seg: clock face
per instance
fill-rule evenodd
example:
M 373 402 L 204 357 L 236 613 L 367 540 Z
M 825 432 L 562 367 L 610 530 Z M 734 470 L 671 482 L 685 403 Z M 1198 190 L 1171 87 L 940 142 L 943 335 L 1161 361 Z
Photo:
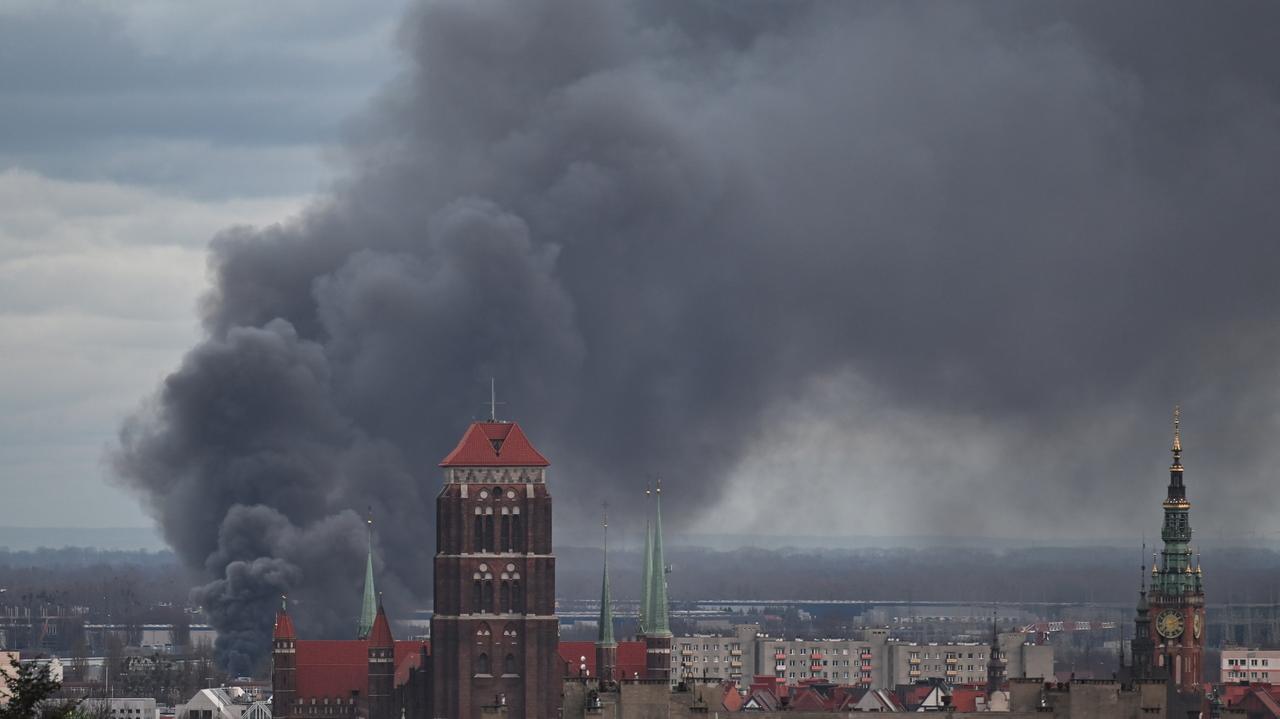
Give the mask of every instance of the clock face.
M 1182 635 L 1184 628 L 1184 619 L 1181 613 L 1172 609 L 1166 609 L 1159 614 L 1156 619 L 1156 628 L 1158 633 L 1163 637 L 1167 639 L 1174 639 Z
M 1200 639 L 1203 628 L 1203 622 L 1200 614 L 1196 613 L 1193 617 L 1193 633 L 1196 640 Z

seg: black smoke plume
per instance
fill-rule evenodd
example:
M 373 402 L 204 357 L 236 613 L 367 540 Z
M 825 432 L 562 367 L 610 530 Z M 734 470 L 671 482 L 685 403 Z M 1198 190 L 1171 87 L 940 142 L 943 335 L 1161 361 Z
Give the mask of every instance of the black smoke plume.
M 402 26 L 407 68 L 352 130 L 347 178 L 298 218 L 264 229 L 231 228 L 211 243 L 212 290 L 202 308 L 206 337 L 123 430 L 115 464 L 124 482 L 138 490 L 177 553 L 212 580 L 198 593 L 223 635 L 222 656 L 236 669 L 265 652 L 272 607 L 285 590 L 298 599 L 302 631 L 343 637 L 355 619 L 364 538 L 359 514 L 370 504 L 379 520 L 379 575 L 398 608 L 428 601 L 436 464 L 480 407 L 490 376 L 498 377 L 505 408 L 555 462 L 560 527 L 591 524 L 577 514 L 661 471 L 670 478 L 673 523 L 735 497 L 763 531 L 824 521 L 857 530 L 881 516 L 911 519 L 919 530 L 1024 533 L 1132 530 L 1135 502 L 1158 502 L 1168 406 L 1182 398 L 1195 422 L 1199 464 L 1233 480 L 1198 518 L 1231 511 L 1252 522 L 1275 506 L 1266 479 L 1274 462 L 1276 328 L 1280 167 L 1280 7 L 1273 4 L 1114 3 L 933 4 L 741 1 L 460 0 L 419 5 Z M 823 441 L 769 479 L 789 494 L 757 507 L 729 480 L 788 430 Z M 860 475 L 881 451 L 925 463 Z

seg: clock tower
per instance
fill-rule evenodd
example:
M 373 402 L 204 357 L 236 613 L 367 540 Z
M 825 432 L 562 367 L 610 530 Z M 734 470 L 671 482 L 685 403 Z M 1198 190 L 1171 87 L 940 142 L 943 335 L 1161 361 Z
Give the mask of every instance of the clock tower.
M 1190 503 L 1186 495 L 1180 435 L 1180 409 L 1174 408 L 1173 460 L 1170 469 L 1170 480 L 1163 506 L 1164 518 L 1161 533 L 1164 549 L 1153 558 L 1151 585 L 1146 600 L 1151 652 L 1149 660 L 1155 672 L 1167 676 L 1179 691 L 1198 691 L 1203 681 L 1203 654 L 1205 623 L 1205 607 L 1201 568 L 1198 559 L 1193 567 L 1190 543 L 1192 532 L 1189 520 Z M 1135 651 L 1135 665 L 1140 658 Z

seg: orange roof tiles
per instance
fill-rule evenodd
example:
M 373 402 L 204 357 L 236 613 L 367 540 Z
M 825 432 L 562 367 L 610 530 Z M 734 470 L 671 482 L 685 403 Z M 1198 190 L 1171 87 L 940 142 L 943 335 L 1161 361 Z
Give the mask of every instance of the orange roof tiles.
M 440 462 L 440 467 L 491 467 L 495 466 L 544 467 L 549 466 L 549 461 L 534 448 L 517 423 L 510 422 L 473 422 L 468 428 L 456 447 Z
M 356 691 L 362 696 L 368 694 L 369 642 L 362 640 L 297 640 L 296 645 L 296 690 L 298 699 L 323 698 L 347 699 Z M 412 656 L 419 653 L 424 643 L 417 641 L 394 641 L 394 663 L 398 669 Z

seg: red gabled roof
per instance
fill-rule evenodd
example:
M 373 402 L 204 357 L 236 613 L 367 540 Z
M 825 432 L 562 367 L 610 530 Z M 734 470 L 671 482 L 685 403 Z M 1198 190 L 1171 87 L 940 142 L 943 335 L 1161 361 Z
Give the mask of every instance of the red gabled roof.
M 788 707 L 792 711 L 826 712 L 831 710 L 829 700 L 810 687 L 799 687 L 792 695 Z
M 646 674 L 646 649 L 643 641 L 619 641 L 617 649 L 617 672 L 620 679 L 644 678 Z M 595 643 L 590 641 L 559 642 L 558 651 L 561 659 L 566 665 L 566 676 L 577 676 L 584 656 L 589 676 L 598 676 L 595 663 Z
M 368 637 L 369 646 L 382 648 L 394 646 L 394 641 L 384 609 L 379 604 L 374 622 Z
M 296 689 L 298 699 L 323 698 L 348 698 L 357 691 L 362 697 L 368 694 L 369 642 L 362 640 L 298 640 L 296 644 Z M 411 657 L 418 654 L 424 643 L 417 641 L 395 641 L 394 646 L 394 662 L 397 669 Z
M 550 465 L 549 461 L 534 448 L 518 425 L 512 422 L 473 422 L 468 428 L 456 447 L 439 463 L 441 467 L 466 466 L 489 467 L 496 466 L 545 467 Z
M 285 610 L 282 610 L 277 613 L 276 620 L 273 632 L 273 639 L 293 639 L 296 637 L 293 625 L 291 619 Z

